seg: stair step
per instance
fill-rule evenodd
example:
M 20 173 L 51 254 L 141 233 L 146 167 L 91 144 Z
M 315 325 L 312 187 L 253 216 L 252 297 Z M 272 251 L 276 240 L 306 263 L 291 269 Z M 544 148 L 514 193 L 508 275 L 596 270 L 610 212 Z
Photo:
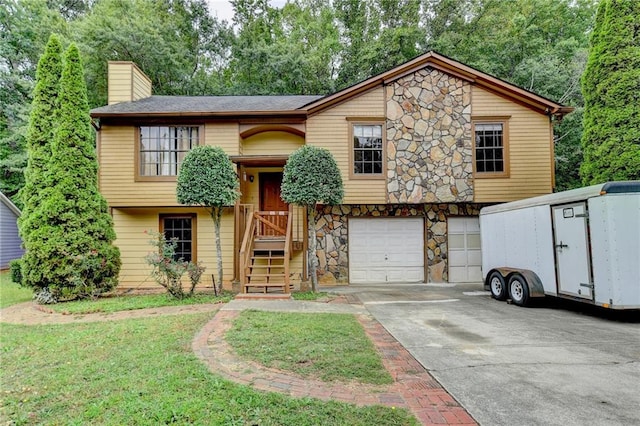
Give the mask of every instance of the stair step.
M 284 265 L 253 265 L 249 266 L 250 271 L 251 270 L 258 269 L 262 269 L 273 270 L 271 269 L 277 270 L 279 269 L 282 270 L 276 273 L 281 274 L 283 273 L 282 269 L 284 269 Z
M 285 273 L 279 273 L 263 274 L 259 274 L 251 273 L 246 276 L 251 277 L 270 277 L 268 278 L 275 277 L 284 277 L 285 275 Z
M 283 283 L 263 283 L 259 282 L 257 283 L 249 283 L 245 284 L 245 288 L 252 287 L 286 287 L 287 285 Z

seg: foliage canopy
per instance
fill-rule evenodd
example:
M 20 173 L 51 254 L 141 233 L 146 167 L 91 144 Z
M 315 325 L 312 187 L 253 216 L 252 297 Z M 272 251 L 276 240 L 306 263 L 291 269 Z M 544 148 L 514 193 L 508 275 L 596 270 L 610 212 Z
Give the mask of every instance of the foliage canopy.
M 341 203 L 344 193 L 343 184 L 340 171 L 331 153 L 325 149 L 309 145 L 305 145 L 291 154 L 284 168 L 281 192 L 281 197 L 285 202 L 305 206 L 314 206 L 318 203 L 333 205 Z
M 233 166 L 228 156 L 220 147 L 204 146 L 198 146 L 191 150 L 186 156 L 181 166 L 177 182 L 177 198 L 179 203 L 187 205 L 195 205 L 207 208 L 219 208 L 227 206 L 233 206 L 239 195 L 239 181 Z
M 603 0 L 598 9 L 595 28 L 591 36 L 589 57 L 582 81 L 582 88 L 585 101 L 583 144 L 585 158 L 580 169 L 584 184 L 594 184 L 612 180 L 627 180 L 640 179 L 640 2 L 632 0 Z

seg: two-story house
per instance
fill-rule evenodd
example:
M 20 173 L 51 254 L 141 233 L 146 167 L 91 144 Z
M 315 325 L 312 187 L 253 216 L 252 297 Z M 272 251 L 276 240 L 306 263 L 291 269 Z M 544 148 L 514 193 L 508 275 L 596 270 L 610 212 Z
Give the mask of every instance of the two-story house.
M 342 173 L 346 195 L 341 206 L 318 206 L 316 216 L 320 283 L 345 285 L 351 283 L 460 282 L 481 280 L 478 210 L 484 205 L 550 193 L 554 185 L 554 155 L 552 121 L 573 110 L 431 51 L 402 65 L 328 96 L 152 96 L 152 83 L 133 62 L 109 62 L 108 105 L 91 111 L 98 134 L 101 190 L 111 208 L 122 258 L 121 287 L 154 286 L 143 258 L 151 250 L 145 230 L 159 230 L 177 239 L 180 257 L 201 260 L 211 273 L 216 265 L 213 224 L 205 210 L 178 205 L 175 194 L 176 178 L 182 160 L 191 147 L 203 144 L 223 147 L 237 168 L 242 195 L 236 206 L 225 211 L 222 227 L 225 288 L 233 279 L 244 283 L 243 290 L 265 290 L 273 285 L 281 290 L 306 278 L 307 235 L 304 210 L 284 204 L 279 195 L 283 167 L 290 153 L 305 144 L 326 148 L 333 154 Z

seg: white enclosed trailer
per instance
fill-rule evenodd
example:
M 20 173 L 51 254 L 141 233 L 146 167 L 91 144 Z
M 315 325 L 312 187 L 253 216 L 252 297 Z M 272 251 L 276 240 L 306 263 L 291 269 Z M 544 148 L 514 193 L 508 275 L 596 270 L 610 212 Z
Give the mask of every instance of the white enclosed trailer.
M 509 298 L 517 305 L 526 305 L 531 298 L 549 296 L 568 298 L 612 309 L 640 309 L 640 180 L 602 184 L 483 208 L 480 213 L 483 276 L 485 287 L 489 289 L 495 299 L 502 300 Z

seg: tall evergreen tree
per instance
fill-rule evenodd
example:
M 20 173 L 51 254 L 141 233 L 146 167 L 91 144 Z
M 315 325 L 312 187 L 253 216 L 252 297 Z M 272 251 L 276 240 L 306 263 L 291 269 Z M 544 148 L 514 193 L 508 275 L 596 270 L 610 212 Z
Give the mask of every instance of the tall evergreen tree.
M 593 184 L 613 180 L 640 179 L 640 2 L 633 0 L 604 0 L 600 3 L 596 18 L 596 24 L 590 40 L 590 52 L 585 72 L 582 81 L 582 89 L 585 102 L 583 143 L 584 159 L 581 169 L 583 184 Z
M 26 250 L 23 258 L 25 265 L 37 265 L 42 261 L 38 257 L 35 248 L 42 245 L 47 239 L 46 235 L 38 232 L 40 224 L 36 212 L 41 205 L 41 195 L 46 187 L 44 178 L 47 173 L 52 152 L 51 147 L 53 141 L 57 115 L 59 83 L 62 69 L 61 54 L 61 45 L 56 35 L 51 35 L 44 53 L 39 60 L 36 73 L 36 84 L 33 95 L 32 106 L 27 134 L 27 148 L 28 156 L 27 167 L 25 171 L 25 185 L 20 193 L 23 206 L 19 224 L 20 234 Z M 23 276 L 25 280 L 24 284 L 38 288 L 45 287 L 46 283 L 37 268 L 27 267 Z
M 111 218 L 108 212 L 106 202 L 97 189 L 97 159 L 91 135 L 89 110 L 83 69 L 77 47 L 73 44 L 65 52 L 59 95 L 59 112 L 50 162 L 44 178 L 45 188 L 41 191 L 40 202 L 30 216 L 40 224 L 34 232 L 40 245 L 29 248 L 38 264 L 26 263 L 23 268 L 30 282 L 39 288 L 47 288 L 54 298 L 66 298 L 94 296 L 116 287 L 120 265 L 119 250 L 111 243 L 116 239 Z

